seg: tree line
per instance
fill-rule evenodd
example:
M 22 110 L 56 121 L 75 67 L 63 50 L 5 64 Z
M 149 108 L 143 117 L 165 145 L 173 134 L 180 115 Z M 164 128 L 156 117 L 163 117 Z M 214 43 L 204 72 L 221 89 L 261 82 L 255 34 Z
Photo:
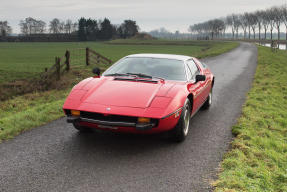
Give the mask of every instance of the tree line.
M 136 23 L 136 21 L 130 20 L 126 20 L 121 24 L 119 25 L 115 25 L 111 24 L 110 20 L 106 18 L 103 21 L 99 20 L 81 18 L 79 21 L 79 28 L 78 32 L 79 38 L 81 41 L 94 40 L 106 40 L 114 38 L 128 38 L 132 37 L 137 34 L 139 30 L 139 26 Z
M 129 38 L 133 36 L 138 33 L 139 27 L 135 21 L 131 20 L 125 20 L 122 24 L 118 25 L 112 24 L 109 19 L 105 18 L 104 20 L 97 20 L 89 18 L 80 18 L 77 23 L 69 19 L 64 21 L 57 18 L 52 19 L 48 24 L 46 22 L 30 17 L 20 21 L 19 26 L 20 26 L 21 36 L 35 36 L 39 35 L 44 36 L 50 34 L 56 35 L 58 34 L 69 36 L 69 35 L 78 36 L 78 40 L 82 41 L 99 40 L 108 40 L 114 38 Z M 12 28 L 7 21 L 0 21 L 0 38 L 9 36 L 12 32 Z
M 227 30 L 231 31 L 233 39 L 238 39 L 240 31 L 243 35 L 243 39 L 256 39 L 258 36 L 258 39 L 267 39 L 267 33 L 270 32 L 270 36 L 271 40 L 275 38 L 274 35 L 274 31 L 278 32 L 277 33 L 277 39 L 280 39 L 280 30 L 283 24 L 286 29 L 286 41 L 287 39 L 287 8 L 284 4 L 284 6 L 276 6 L 263 10 L 258 10 L 254 12 L 247 12 L 240 14 L 232 14 L 225 17 L 210 20 L 205 22 L 199 23 L 189 26 L 188 30 L 195 35 L 200 38 L 224 38 Z

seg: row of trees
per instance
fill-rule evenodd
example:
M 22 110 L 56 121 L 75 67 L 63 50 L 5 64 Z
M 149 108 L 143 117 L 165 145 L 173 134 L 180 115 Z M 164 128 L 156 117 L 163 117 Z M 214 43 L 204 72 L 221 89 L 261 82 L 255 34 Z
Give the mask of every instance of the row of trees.
M 92 40 L 106 40 L 114 38 L 128 38 L 133 36 L 138 33 L 139 28 L 135 21 L 129 20 L 125 20 L 122 24 L 118 25 L 115 25 L 111 24 L 110 20 L 106 18 L 102 21 L 101 20 L 97 20 L 81 18 L 79 21 L 79 28 L 78 32 L 79 38 L 81 41 Z
M 31 17 L 29 17 L 25 19 L 20 21 L 19 25 L 21 30 L 21 33 L 24 35 L 38 34 L 42 34 L 47 32 L 47 25 L 45 21 L 35 19 Z M 76 31 L 77 29 L 78 24 L 77 23 L 73 23 L 72 20 L 69 19 L 65 21 L 60 21 L 62 20 L 56 18 L 49 22 L 49 24 L 48 29 L 49 33 L 58 34 L 63 33 L 67 33 L 69 34 Z
M 226 30 L 230 29 L 232 34 L 232 38 L 239 38 L 239 33 L 242 32 L 244 39 L 248 38 L 251 39 L 251 38 L 255 39 L 257 35 L 259 39 L 267 39 L 267 33 L 270 32 L 271 39 L 273 39 L 275 29 L 277 32 L 277 39 L 280 39 L 280 30 L 283 24 L 285 25 L 286 29 L 286 41 L 287 39 L 287 8 L 284 4 L 284 6 L 278 6 L 274 7 L 264 10 L 260 10 L 250 13 L 246 12 L 242 14 L 231 14 L 226 17 L 217 19 L 210 20 L 202 23 L 195 24 L 190 26 L 188 30 L 192 33 L 202 37 L 205 36 L 211 36 L 211 38 L 218 37 L 225 37 Z M 262 32 L 265 32 L 263 37 Z
M 138 33 L 139 27 L 136 23 L 136 21 L 130 20 L 125 20 L 121 25 L 115 25 L 111 23 L 109 19 L 105 18 L 104 20 L 98 20 L 82 18 L 77 22 L 73 22 L 69 19 L 65 21 L 61 21 L 60 19 L 56 18 L 50 21 L 47 30 L 47 25 L 44 21 L 40 20 L 30 17 L 20 21 L 19 25 L 21 30 L 21 34 L 24 36 L 28 36 L 38 34 L 46 34 L 47 32 L 51 34 L 71 34 L 78 35 L 79 40 L 83 41 L 92 40 L 106 40 L 114 38 L 129 38 L 133 36 Z M 7 21 L 0 21 L 0 37 L 4 37 L 8 35 L 12 32 L 12 28 L 9 26 Z

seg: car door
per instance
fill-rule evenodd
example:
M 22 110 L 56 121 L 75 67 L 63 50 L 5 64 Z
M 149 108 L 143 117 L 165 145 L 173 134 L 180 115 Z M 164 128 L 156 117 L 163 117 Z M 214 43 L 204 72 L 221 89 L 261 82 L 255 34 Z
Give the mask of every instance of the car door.
M 189 92 L 193 93 L 194 96 L 193 101 L 193 107 L 192 111 L 193 113 L 198 110 L 198 108 L 202 105 L 203 101 L 202 93 L 203 89 L 202 84 L 201 82 L 196 82 L 196 75 L 200 74 L 200 72 L 197 66 L 194 62 L 193 60 L 188 60 L 186 64 L 187 75 L 189 87 Z
M 212 87 L 212 79 L 210 71 L 206 68 L 203 67 L 202 63 L 201 63 L 196 59 L 194 59 L 195 64 L 197 65 L 201 72 L 200 72 L 203 76 L 203 73 L 206 77 L 206 80 L 201 82 L 201 84 L 203 87 L 202 95 L 203 99 L 203 103 L 206 100 Z

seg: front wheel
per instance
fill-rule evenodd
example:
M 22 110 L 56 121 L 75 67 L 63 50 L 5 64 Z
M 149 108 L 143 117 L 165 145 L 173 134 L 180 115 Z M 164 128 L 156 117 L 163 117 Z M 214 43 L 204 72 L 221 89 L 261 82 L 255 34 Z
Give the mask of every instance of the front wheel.
M 189 130 L 190 121 L 191 117 L 191 105 L 189 100 L 187 99 L 185 102 L 184 106 L 183 106 L 180 118 L 177 124 L 170 133 L 170 137 L 173 141 L 177 142 L 181 142 L 184 141 L 188 134 Z
M 78 124 L 80 123 L 73 123 L 74 128 L 78 130 L 79 132 L 84 133 L 91 132 L 91 129 L 89 127 L 85 127 Z

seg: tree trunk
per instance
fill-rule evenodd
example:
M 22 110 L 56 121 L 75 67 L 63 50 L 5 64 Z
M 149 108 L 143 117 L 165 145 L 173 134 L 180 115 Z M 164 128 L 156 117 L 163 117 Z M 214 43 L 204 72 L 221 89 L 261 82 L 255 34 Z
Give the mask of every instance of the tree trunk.
M 273 30 L 271 28 L 271 40 L 273 40 Z
M 250 32 L 250 26 L 249 28 L 249 39 L 251 39 L 251 32 L 250 34 L 251 30 Z
M 259 28 L 259 40 L 261 40 L 261 28 Z
M 264 38 L 266 41 L 267 32 L 266 28 L 265 30 L 265 34 Z M 287 34 L 287 33 L 286 32 L 286 34 Z M 287 36 L 286 37 L 287 39 Z
M 280 40 L 280 27 L 277 28 L 278 32 L 278 40 Z

